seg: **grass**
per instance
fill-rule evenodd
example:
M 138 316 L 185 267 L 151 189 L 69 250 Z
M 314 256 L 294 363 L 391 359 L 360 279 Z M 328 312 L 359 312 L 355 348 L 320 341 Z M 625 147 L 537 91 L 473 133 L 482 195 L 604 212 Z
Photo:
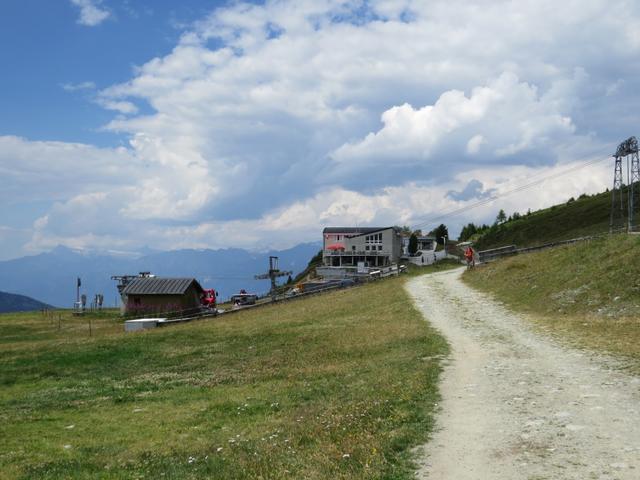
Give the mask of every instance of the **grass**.
M 562 240 L 594 235 L 608 232 L 609 228 L 611 201 L 611 195 L 608 191 L 596 195 L 583 197 L 574 201 L 537 211 L 506 223 L 492 227 L 475 242 L 474 249 L 483 250 L 513 244 L 519 247 L 535 246 Z
M 633 235 L 616 235 L 610 237 L 534 253 L 512 257 L 482 266 L 464 273 L 463 279 L 473 287 L 493 294 L 515 310 L 530 314 L 530 318 L 544 329 L 579 346 L 609 353 L 625 359 L 634 370 L 640 371 L 640 237 Z
M 428 438 L 438 397 L 437 382 L 441 368 L 438 359 L 448 351 L 444 339 L 431 330 L 411 304 L 402 287 L 404 279 L 392 279 L 360 287 L 202 321 L 127 335 L 115 317 L 94 318 L 93 337 L 89 337 L 86 319 L 63 319 L 62 328 L 41 314 L 0 315 L 0 476 L 4 479 L 90 479 L 170 478 L 295 479 L 392 479 L 413 478 L 411 449 Z

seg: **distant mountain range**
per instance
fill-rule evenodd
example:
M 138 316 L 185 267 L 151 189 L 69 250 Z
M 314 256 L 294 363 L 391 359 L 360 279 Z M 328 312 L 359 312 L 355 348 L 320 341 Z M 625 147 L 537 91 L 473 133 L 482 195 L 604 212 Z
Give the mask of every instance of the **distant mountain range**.
M 50 306 L 46 304 L 29 297 L 22 295 L 6 293 L 7 292 L 0 292 L 0 313 L 28 311 L 40 310 L 44 308 L 50 308 Z
M 80 252 L 64 247 L 58 247 L 47 253 L 0 262 L 0 290 L 33 297 L 54 306 L 70 308 L 75 300 L 77 276 L 81 278 L 81 293 L 87 294 L 88 304 L 98 292 L 103 294 L 105 306 L 115 306 L 119 301 L 115 280 L 111 280 L 111 275 L 134 275 L 145 270 L 159 276 L 176 277 L 194 277 L 206 288 L 213 288 L 219 291 L 223 300 L 243 288 L 254 293 L 265 293 L 270 289 L 269 280 L 254 280 L 254 274 L 264 273 L 269 269 L 269 255 L 279 256 L 279 270 L 292 270 L 296 274 L 304 269 L 309 261 L 321 248 L 321 243 L 306 243 L 286 250 L 255 253 L 240 249 L 200 250 L 181 250 L 152 253 L 135 258 L 105 254 Z

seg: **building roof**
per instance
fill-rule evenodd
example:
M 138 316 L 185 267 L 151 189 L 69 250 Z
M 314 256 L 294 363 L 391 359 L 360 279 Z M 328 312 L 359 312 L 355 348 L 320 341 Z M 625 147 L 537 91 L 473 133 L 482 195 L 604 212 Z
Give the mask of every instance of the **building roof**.
M 194 282 L 197 291 L 204 291 L 198 282 L 193 278 L 169 278 L 144 277 L 134 279 L 123 289 L 122 294 L 127 295 L 183 295 Z
M 356 235 L 363 234 L 367 234 L 384 230 L 394 227 L 325 227 L 323 230 L 323 234 L 333 234 L 337 233 L 342 234 L 352 234 Z

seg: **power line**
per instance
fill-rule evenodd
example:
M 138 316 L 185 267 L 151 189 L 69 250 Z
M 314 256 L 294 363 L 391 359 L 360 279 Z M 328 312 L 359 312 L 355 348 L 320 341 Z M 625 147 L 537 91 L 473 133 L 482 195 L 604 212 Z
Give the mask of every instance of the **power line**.
M 223 276 L 206 276 L 202 277 L 205 278 L 209 280 L 254 280 L 254 278 L 252 277 L 243 277 Z
M 412 230 L 416 230 L 430 224 L 468 211 L 475 208 L 491 203 L 498 199 L 539 185 L 547 181 L 567 174 L 586 167 L 591 166 L 604 161 L 610 159 L 610 156 L 602 158 L 598 158 L 590 160 L 585 163 L 565 169 L 565 170 L 551 174 L 533 181 L 528 182 L 501 193 L 495 194 L 471 204 L 456 208 L 442 214 L 427 218 L 412 227 Z M 534 178 L 542 174 L 542 172 L 531 177 Z

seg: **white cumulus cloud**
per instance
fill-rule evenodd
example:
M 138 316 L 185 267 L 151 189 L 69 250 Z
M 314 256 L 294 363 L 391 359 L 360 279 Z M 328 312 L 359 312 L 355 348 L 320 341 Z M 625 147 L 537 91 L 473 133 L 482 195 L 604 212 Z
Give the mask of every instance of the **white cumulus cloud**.
M 408 104 L 393 107 L 384 112 L 381 117 L 383 127 L 375 133 L 369 133 L 363 140 L 343 145 L 331 155 L 339 163 L 349 163 L 351 167 L 361 163 L 369 165 L 373 162 L 392 162 L 414 163 L 434 158 L 433 152 L 439 146 L 455 154 L 464 148 L 463 138 L 473 137 L 467 144 L 466 152 L 476 154 L 483 143 L 493 151 L 496 158 L 519 153 L 527 150 L 548 147 L 564 141 L 576 141 L 572 137 L 575 131 L 571 118 L 563 114 L 554 103 L 539 95 L 536 87 L 520 81 L 514 74 L 505 73 L 485 86 L 479 86 L 472 89 L 469 97 L 457 89 L 443 93 L 433 105 L 428 105 L 417 109 Z M 471 135 L 478 131 L 483 133 Z
M 634 26 L 640 18 L 640 3 L 599 0 L 539 0 L 470 2 L 466 0 L 386 0 L 377 2 L 328 0 L 274 0 L 260 4 L 234 2 L 214 10 L 186 29 L 172 51 L 136 67 L 130 79 L 102 90 L 90 99 L 114 113 L 105 129 L 123 134 L 129 142 L 117 148 L 0 137 L 0 168 L 5 179 L 0 196 L 16 205 L 32 197 L 50 205 L 33 214 L 33 235 L 31 252 L 57 243 L 129 249 L 145 244 L 157 248 L 237 246 L 262 248 L 316 239 L 323 224 L 411 223 L 503 188 L 507 180 L 559 169 L 595 154 L 608 155 L 637 122 L 633 105 L 638 103 L 640 38 Z M 520 211 L 547 204 L 610 184 L 606 170 L 594 168 L 539 190 L 509 200 Z M 81 10 L 81 22 L 96 25 L 110 15 L 101 2 L 73 0 Z M 470 211 L 464 221 L 489 218 L 497 204 Z
M 80 9 L 80 15 L 77 22 L 82 25 L 89 26 L 94 26 L 98 25 L 108 18 L 111 15 L 109 11 L 101 6 L 103 0 L 71 0 L 71 3 Z

